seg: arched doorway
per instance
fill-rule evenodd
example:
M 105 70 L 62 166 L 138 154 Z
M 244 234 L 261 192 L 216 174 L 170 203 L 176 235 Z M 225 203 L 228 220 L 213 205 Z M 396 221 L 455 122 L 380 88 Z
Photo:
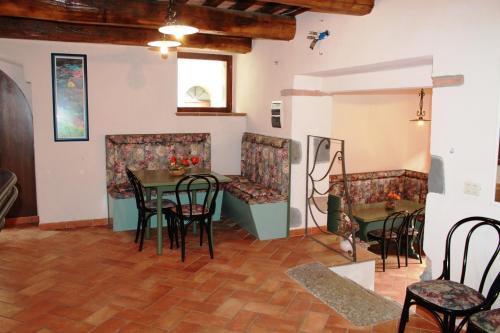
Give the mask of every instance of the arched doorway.
M 8 218 L 31 217 L 37 215 L 34 153 L 33 124 L 33 118 L 30 106 L 25 96 L 14 80 L 10 78 L 7 74 L 0 70 L 0 168 L 9 170 L 15 173 L 18 179 L 17 187 L 19 191 L 19 196 L 17 200 L 7 216 Z

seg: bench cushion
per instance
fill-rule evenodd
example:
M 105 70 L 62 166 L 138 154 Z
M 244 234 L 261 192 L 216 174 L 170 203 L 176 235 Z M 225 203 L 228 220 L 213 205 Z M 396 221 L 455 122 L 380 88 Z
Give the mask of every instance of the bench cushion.
M 111 197 L 117 199 L 122 199 L 134 197 L 134 194 L 132 186 L 128 183 L 124 183 L 117 185 L 113 184 L 109 186 L 107 190 Z
M 239 199 L 249 204 L 255 204 L 270 203 L 286 201 L 287 200 L 287 196 L 280 194 L 278 191 L 265 187 L 259 183 L 253 182 L 246 178 L 242 176 L 230 176 L 233 181 L 225 186 L 225 190 L 229 192 Z

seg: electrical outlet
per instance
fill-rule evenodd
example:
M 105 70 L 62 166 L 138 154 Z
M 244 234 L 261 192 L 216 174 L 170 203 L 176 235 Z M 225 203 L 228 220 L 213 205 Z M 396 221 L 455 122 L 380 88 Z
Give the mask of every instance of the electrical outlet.
M 475 196 L 479 196 L 481 191 L 481 187 L 480 184 L 472 182 L 465 182 L 464 185 L 464 193 L 470 195 Z

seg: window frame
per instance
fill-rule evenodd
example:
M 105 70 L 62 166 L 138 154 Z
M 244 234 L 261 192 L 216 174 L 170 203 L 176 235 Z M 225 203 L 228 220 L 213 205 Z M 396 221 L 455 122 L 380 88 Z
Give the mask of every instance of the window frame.
M 226 107 L 181 107 L 177 106 L 177 112 L 203 112 L 208 113 L 212 112 L 225 113 L 232 113 L 232 93 L 233 65 L 233 60 L 232 55 L 214 54 L 197 53 L 185 52 L 178 52 L 177 57 L 179 59 L 211 60 L 224 61 L 226 62 Z M 178 77 L 179 73 L 177 73 L 177 80 L 179 79 Z

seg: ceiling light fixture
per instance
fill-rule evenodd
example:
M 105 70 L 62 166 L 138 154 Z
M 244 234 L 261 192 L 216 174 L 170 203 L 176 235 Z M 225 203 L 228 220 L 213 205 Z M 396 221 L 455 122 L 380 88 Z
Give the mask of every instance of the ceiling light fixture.
M 170 47 L 176 47 L 181 45 L 181 43 L 177 41 L 170 41 L 165 39 L 165 35 L 164 35 L 162 40 L 161 40 L 149 42 L 146 44 L 151 47 L 155 47 L 159 48 L 162 58 L 166 58 L 168 56 L 168 52 Z
M 197 33 L 199 29 L 191 26 L 179 24 L 176 20 L 176 16 L 177 14 L 175 6 L 174 0 L 169 0 L 169 5 L 166 19 L 167 21 L 165 25 L 159 28 L 159 31 L 164 34 L 174 35 L 177 39 L 181 39 L 185 35 Z
M 419 92 L 420 100 L 419 109 L 416 114 L 416 117 L 418 118 L 410 120 L 411 121 L 416 121 L 418 126 L 422 126 L 426 123 L 424 122 L 429 122 L 432 120 L 424 119 L 425 115 L 425 111 L 423 109 L 423 99 L 425 95 L 424 89 L 421 89 L 420 94 Z

